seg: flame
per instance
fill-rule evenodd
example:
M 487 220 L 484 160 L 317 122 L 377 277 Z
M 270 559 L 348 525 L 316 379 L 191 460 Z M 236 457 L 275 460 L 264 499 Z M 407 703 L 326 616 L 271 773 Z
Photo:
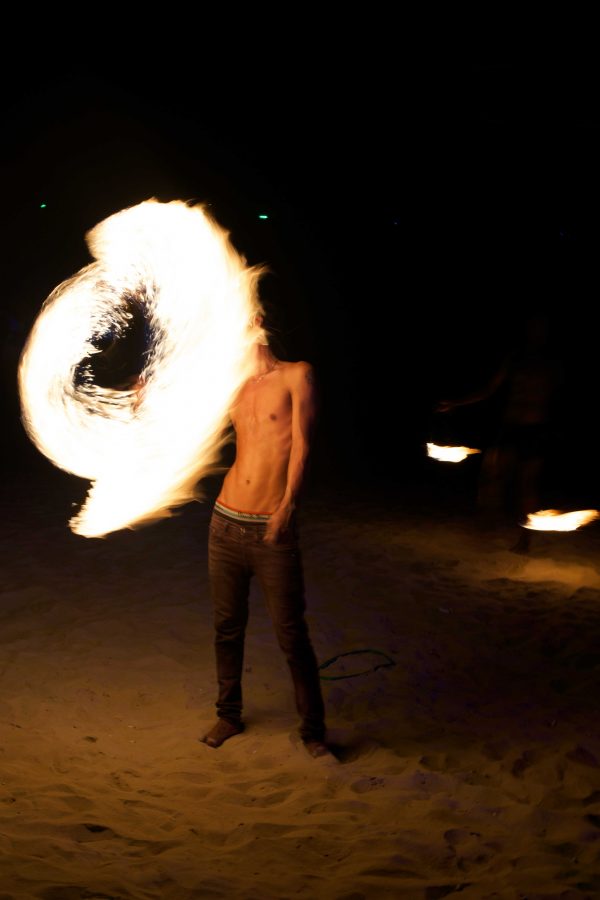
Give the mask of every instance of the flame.
M 250 373 L 254 345 L 266 342 L 264 330 L 253 320 L 261 310 L 257 292 L 260 269 L 248 267 L 232 246 L 227 233 L 199 206 L 191 207 L 181 201 L 166 203 L 150 200 L 112 215 L 97 225 L 85 236 L 95 261 L 56 288 L 44 304 L 25 346 L 19 369 L 19 384 L 24 424 L 33 442 L 56 465 L 92 482 L 85 504 L 69 523 L 73 531 L 90 538 L 169 515 L 171 508 L 194 499 L 196 483 L 217 461 L 233 397 Z M 151 336 L 141 375 L 142 391 L 105 388 L 94 383 L 91 369 L 81 362 L 98 352 L 98 338 L 108 332 L 123 335 L 131 318 L 131 304 L 141 311 Z
M 587 524 L 596 519 L 600 518 L 600 512 L 596 510 L 582 510 L 563 513 L 557 510 L 542 510 L 528 515 L 527 520 L 523 527 L 533 530 L 552 531 L 570 531 L 575 530 L 581 526 Z
M 427 452 L 429 457 L 442 461 L 451 462 L 459 462 L 463 460 L 469 455 L 480 453 L 480 449 L 475 449 L 462 446 L 442 446 L 431 443 L 427 443 Z

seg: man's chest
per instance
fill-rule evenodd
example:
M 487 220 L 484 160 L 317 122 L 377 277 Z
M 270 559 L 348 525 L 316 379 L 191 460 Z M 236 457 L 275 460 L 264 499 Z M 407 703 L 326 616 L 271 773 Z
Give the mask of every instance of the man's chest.
M 231 413 L 232 422 L 237 432 L 256 429 L 275 430 L 288 427 L 291 420 L 292 404 L 290 392 L 278 384 L 254 384 L 250 383 L 243 388 Z

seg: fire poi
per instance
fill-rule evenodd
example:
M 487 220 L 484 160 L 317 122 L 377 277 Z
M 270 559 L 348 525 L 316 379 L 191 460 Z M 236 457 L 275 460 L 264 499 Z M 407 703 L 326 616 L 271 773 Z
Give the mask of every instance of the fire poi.
M 596 510 L 583 510 L 568 512 L 561 512 L 557 510 L 549 509 L 551 510 L 543 510 L 533 514 L 528 515 L 527 520 L 523 527 L 531 530 L 546 531 L 572 531 L 595 520 L 600 518 L 600 512 Z
M 201 208 L 178 201 L 163 203 L 151 200 L 114 214 L 97 225 L 85 236 L 95 261 L 58 286 L 45 301 L 23 351 L 19 371 L 19 386 L 24 426 L 33 442 L 56 466 L 92 482 L 84 505 L 68 524 L 76 534 L 93 537 L 169 515 L 171 509 L 196 497 L 196 483 L 216 464 L 232 399 L 249 374 L 251 346 L 265 340 L 263 329 L 253 321 L 260 310 L 257 287 L 261 269 L 249 267 L 232 246 L 227 233 Z M 137 390 L 101 386 L 94 382 L 92 361 L 107 333 L 122 336 L 129 326 L 134 307 L 143 315 L 149 336 Z
M 439 461 L 459 463 L 470 455 L 481 453 L 481 450 L 462 446 L 451 446 L 437 445 L 434 443 L 426 443 L 428 456 Z

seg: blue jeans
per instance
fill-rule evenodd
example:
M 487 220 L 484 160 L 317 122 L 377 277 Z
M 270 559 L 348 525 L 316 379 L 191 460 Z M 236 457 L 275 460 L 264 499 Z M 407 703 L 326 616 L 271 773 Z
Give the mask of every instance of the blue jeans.
M 301 719 L 300 732 L 302 740 L 323 740 L 325 731 L 323 702 L 317 663 L 304 615 L 305 605 L 302 564 L 296 531 L 293 525 L 275 546 L 263 542 L 266 526 L 264 522 L 235 522 L 213 511 L 209 529 L 209 579 L 215 619 L 215 644 L 218 687 L 217 715 L 234 723 L 241 721 L 242 707 L 242 678 L 245 632 L 248 619 L 248 597 L 251 576 L 256 576 L 264 595 L 280 647 L 289 665 L 295 692 L 296 706 Z

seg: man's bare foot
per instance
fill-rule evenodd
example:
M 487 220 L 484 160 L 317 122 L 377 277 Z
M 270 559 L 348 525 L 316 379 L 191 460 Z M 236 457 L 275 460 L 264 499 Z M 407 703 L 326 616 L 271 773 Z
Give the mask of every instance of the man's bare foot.
M 215 725 L 200 741 L 213 748 L 217 748 L 223 744 L 226 740 L 244 731 L 244 723 L 234 723 L 220 717 Z
M 310 740 L 302 742 L 309 755 L 315 758 L 326 757 L 335 758 L 331 751 L 323 741 L 315 740 Z

